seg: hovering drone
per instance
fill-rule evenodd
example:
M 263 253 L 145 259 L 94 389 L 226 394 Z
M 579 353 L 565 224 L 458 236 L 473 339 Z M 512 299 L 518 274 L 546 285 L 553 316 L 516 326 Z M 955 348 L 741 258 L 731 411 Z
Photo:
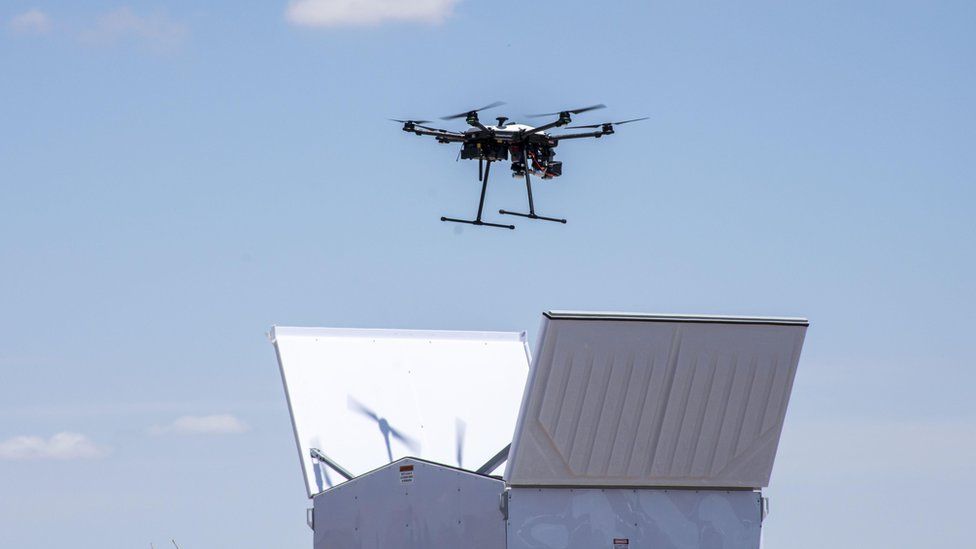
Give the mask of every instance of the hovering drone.
M 431 121 L 390 119 L 403 124 L 402 130 L 421 136 L 430 136 L 440 143 L 462 143 L 458 159 L 477 159 L 479 163 L 479 180 L 482 185 L 477 215 L 475 220 L 441 217 L 442 221 L 512 229 L 516 226 L 483 221 L 482 217 L 491 163 L 512 159 L 511 168 L 513 177 L 525 179 L 528 202 L 528 213 L 499 210 L 500 214 L 524 217 L 531 219 L 566 223 L 566 219 L 538 215 L 535 210 L 530 175 L 534 175 L 543 179 L 550 179 L 562 175 L 562 162 L 554 160 L 555 154 L 554 150 L 561 140 L 583 138 L 597 138 L 614 133 L 614 126 L 644 120 L 648 117 L 589 125 L 567 126 L 571 121 L 571 116 L 606 107 L 602 104 L 551 113 L 528 115 L 532 118 L 538 117 L 559 116 L 555 121 L 535 127 L 518 123 L 507 124 L 509 118 L 504 116 L 496 117 L 497 125 L 487 126 L 481 123 L 478 116 L 479 111 L 500 106 L 503 102 L 495 102 L 480 108 L 441 118 L 446 121 L 462 118 L 472 127 L 463 132 L 436 128 L 424 125 Z M 568 129 L 591 129 L 596 131 L 555 135 L 547 133 L 549 129 L 564 127 Z

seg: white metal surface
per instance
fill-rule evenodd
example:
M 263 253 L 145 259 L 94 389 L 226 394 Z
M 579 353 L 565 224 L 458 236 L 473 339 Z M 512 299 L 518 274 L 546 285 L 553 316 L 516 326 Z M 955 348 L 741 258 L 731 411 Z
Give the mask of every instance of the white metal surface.
M 271 335 L 278 357 L 309 497 L 342 480 L 337 474 L 310 458 L 309 448 L 317 448 L 354 474 L 361 474 L 404 456 L 410 455 L 452 465 L 457 464 L 457 441 L 461 439 L 463 466 L 474 470 L 510 442 L 528 368 L 528 354 L 524 333 L 373 330 L 275 327 Z
M 436 548 L 505 549 L 505 523 L 500 507 L 501 496 L 505 487 L 503 481 L 423 461 L 406 458 L 314 496 L 314 549 L 429 549 Z
M 507 549 L 756 549 L 760 548 L 761 520 L 760 493 L 751 491 L 624 489 L 513 488 L 508 494 L 509 522 L 507 536 Z
M 546 313 L 522 405 L 505 476 L 511 485 L 622 486 L 767 487 L 807 324 L 803 319 L 572 313 Z

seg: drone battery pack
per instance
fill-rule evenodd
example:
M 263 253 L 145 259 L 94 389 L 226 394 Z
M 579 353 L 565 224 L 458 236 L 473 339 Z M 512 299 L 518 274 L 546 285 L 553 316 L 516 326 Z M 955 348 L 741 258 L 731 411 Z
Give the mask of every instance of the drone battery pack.
M 494 161 L 508 160 L 508 148 L 505 144 L 492 142 L 470 142 L 463 145 L 461 152 L 461 159 L 477 159 L 482 156 L 485 160 Z
M 464 143 L 461 152 L 461 159 L 477 159 L 481 154 L 481 150 L 476 143 Z

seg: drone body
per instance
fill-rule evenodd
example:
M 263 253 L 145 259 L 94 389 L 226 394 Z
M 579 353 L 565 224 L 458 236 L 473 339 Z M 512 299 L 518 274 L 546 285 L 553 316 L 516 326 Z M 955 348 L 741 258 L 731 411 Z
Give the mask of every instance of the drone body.
M 559 116 L 555 121 L 538 126 L 516 123 L 506 124 L 508 117 L 503 116 L 497 117 L 497 124 L 488 126 L 481 123 L 478 117 L 478 111 L 502 105 L 497 102 L 481 108 L 442 118 L 451 120 L 464 117 L 470 128 L 463 132 L 441 129 L 425 126 L 426 120 L 393 120 L 404 124 L 402 130 L 421 136 L 430 136 L 440 143 L 461 143 L 460 159 L 477 159 L 479 163 L 479 181 L 483 182 L 477 216 L 472 220 L 442 217 L 441 221 L 514 229 L 514 226 L 482 221 L 484 203 L 491 163 L 511 160 L 512 177 L 525 178 L 529 211 L 525 213 L 499 210 L 499 214 L 520 216 L 531 219 L 566 223 L 565 219 L 536 215 L 530 176 L 534 175 L 543 179 L 551 179 L 562 175 L 562 162 L 555 160 L 555 149 L 562 140 L 593 137 L 597 138 L 614 133 L 613 125 L 638 121 L 644 118 L 582 126 L 567 126 L 567 129 L 592 129 L 596 131 L 552 135 L 548 130 L 565 126 L 571 122 L 570 116 L 605 107 L 601 104 L 572 110 L 533 116 Z

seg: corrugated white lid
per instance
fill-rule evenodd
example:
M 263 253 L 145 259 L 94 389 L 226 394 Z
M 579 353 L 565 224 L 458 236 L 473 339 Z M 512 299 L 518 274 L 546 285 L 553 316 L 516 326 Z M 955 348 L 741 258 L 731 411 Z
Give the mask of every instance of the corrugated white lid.
M 520 412 L 505 477 L 512 485 L 662 486 L 758 488 L 767 487 L 807 326 L 806 319 L 600 313 L 551 312 L 546 315 Z

